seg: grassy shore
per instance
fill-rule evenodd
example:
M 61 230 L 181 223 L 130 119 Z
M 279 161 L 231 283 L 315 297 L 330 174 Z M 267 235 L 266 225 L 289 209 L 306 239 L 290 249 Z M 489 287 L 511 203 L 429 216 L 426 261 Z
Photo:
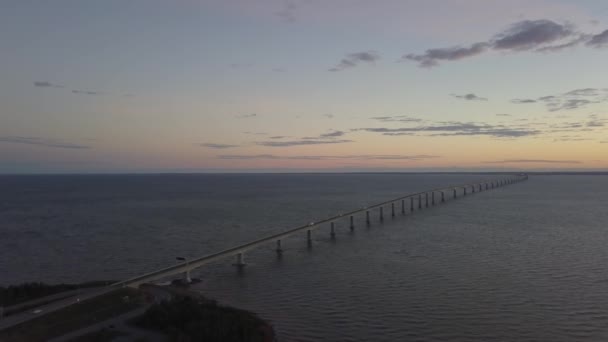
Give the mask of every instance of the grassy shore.
M 65 334 L 82 328 L 111 318 L 138 308 L 142 305 L 141 295 L 138 290 L 127 288 L 122 288 L 101 295 L 44 315 L 6 329 L 0 332 L 0 341 L 5 342 L 32 341 L 45 341 L 51 338 L 61 336 Z
M 168 335 L 171 341 L 188 342 L 193 341 L 224 342 L 271 342 L 275 340 L 273 328 L 269 324 L 251 312 L 226 306 L 219 305 L 216 301 L 209 300 L 197 295 L 177 296 L 169 301 L 164 301 L 149 308 L 143 315 L 136 318 L 131 322 L 139 327 L 158 331 Z

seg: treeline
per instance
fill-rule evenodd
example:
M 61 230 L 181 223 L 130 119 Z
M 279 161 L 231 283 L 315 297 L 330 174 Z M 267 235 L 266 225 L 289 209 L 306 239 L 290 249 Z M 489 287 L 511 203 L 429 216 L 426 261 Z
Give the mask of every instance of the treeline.
M 220 305 L 216 302 L 204 299 L 194 299 L 190 297 L 177 297 L 169 301 L 164 301 L 149 308 L 143 315 L 136 318 L 133 323 L 143 328 L 159 331 L 168 335 L 172 341 L 187 342 L 193 341 L 222 342 L 274 342 L 274 333 L 270 325 L 254 314 L 247 311 Z
M 52 285 L 39 282 L 33 282 L 16 285 L 11 285 L 7 287 L 0 287 L 0 305 L 5 306 L 10 306 L 47 296 L 56 294 L 62 292 L 79 289 L 80 288 L 87 288 L 103 286 L 110 283 L 109 281 L 92 281 L 79 284 L 58 284 Z

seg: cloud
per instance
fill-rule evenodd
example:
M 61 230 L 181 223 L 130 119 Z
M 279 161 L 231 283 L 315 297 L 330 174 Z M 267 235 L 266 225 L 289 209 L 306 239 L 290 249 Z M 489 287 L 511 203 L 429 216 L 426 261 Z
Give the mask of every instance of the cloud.
M 257 114 L 255 113 L 250 113 L 252 114 L 247 114 L 237 115 L 236 117 L 237 119 L 241 119 L 252 118 L 257 117 Z
M 509 102 L 516 104 L 521 104 L 536 103 L 537 101 L 533 99 L 513 99 Z
M 339 137 L 345 135 L 346 133 L 342 131 L 333 131 L 333 132 L 322 134 L 321 133 L 320 138 L 330 138 Z
M 572 110 L 584 107 L 590 104 L 608 102 L 608 89 L 592 88 L 580 88 L 560 94 L 544 96 L 536 99 L 515 99 L 511 100 L 512 103 L 521 104 L 540 102 L 544 103 L 549 111 Z
M 60 88 L 64 88 L 64 86 L 56 84 L 51 83 L 46 81 L 35 81 L 34 84 L 35 87 L 43 87 Z
M 55 148 L 70 149 L 89 149 L 90 146 L 83 145 L 66 142 L 60 140 L 40 138 L 38 137 L 32 137 L 10 136 L 0 137 L 0 142 L 7 143 L 11 143 L 33 145 Z
M 313 145 L 334 144 L 347 143 L 354 142 L 351 140 L 315 140 L 301 139 L 303 140 L 281 141 L 263 141 L 255 143 L 258 145 L 272 147 L 288 147 L 292 146 Z
M 244 133 L 242 134 L 255 135 L 268 135 L 268 133 L 264 132 L 256 132 L 246 131 L 241 133 Z
M 585 43 L 589 46 L 596 47 L 605 47 L 608 43 L 608 30 L 596 35 L 592 35 L 578 32 L 569 24 L 562 24 L 549 20 L 542 19 L 538 20 L 527 20 L 516 22 L 503 31 L 487 41 L 475 43 L 467 47 L 457 46 L 445 48 L 435 48 L 426 50 L 423 54 L 409 54 L 402 56 L 402 60 L 406 60 L 418 62 L 420 67 L 427 68 L 437 66 L 443 61 L 454 61 L 473 57 L 491 51 L 504 52 L 502 51 L 513 52 L 531 51 L 544 53 L 556 52 Z
M 514 24 L 504 32 L 497 36 L 492 45 L 495 50 L 505 50 L 522 51 L 534 49 L 545 44 L 552 43 L 571 36 L 575 34 L 573 30 L 567 25 L 561 25 L 549 20 L 525 20 Z
M 422 119 L 409 117 L 409 116 L 402 115 L 400 116 L 391 116 L 373 117 L 369 119 L 371 119 L 380 121 L 385 122 L 419 122 L 423 121 Z
M 76 90 L 72 90 L 72 93 L 76 94 L 87 95 L 100 95 L 103 93 L 94 91 Z
M 333 155 L 324 156 L 320 155 L 280 156 L 269 154 L 259 154 L 255 155 L 219 155 L 216 157 L 220 159 L 237 160 L 268 159 L 275 160 L 409 160 L 413 161 L 429 159 L 440 158 L 440 156 L 432 155 L 345 155 L 337 156 Z
M 512 163 L 537 163 L 558 164 L 581 164 L 581 162 L 580 161 L 570 160 L 553 160 L 533 159 L 505 159 L 507 160 L 493 161 L 486 161 L 485 163 L 493 164 Z
M 335 72 L 354 67 L 361 63 L 371 64 L 375 62 L 381 58 L 376 52 L 372 51 L 364 51 L 362 52 L 352 53 L 347 55 L 346 57 L 341 60 L 339 64 L 332 68 L 328 69 L 330 71 Z
M 210 143 L 203 143 L 198 145 L 200 146 L 215 149 L 225 149 L 239 147 L 239 145 L 224 144 Z
M 599 48 L 602 47 L 608 47 L 608 30 L 606 30 L 601 33 L 596 35 L 591 36 L 591 38 L 587 43 L 588 46 Z
M 411 135 L 415 133 L 429 136 L 489 136 L 501 138 L 509 138 L 531 136 L 541 133 L 540 131 L 528 128 L 512 127 L 507 127 L 500 125 L 495 126 L 487 124 L 452 122 L 447 122 L 434 125 L 419 126 L 415 127 L 391 128 L 361 128 L 356 130 L 362 131 L 378 133 L 391 136 L 402 135 Z
M 269 137 L 269 139 L 282 139 L 290 137 L 288 136 L 273 136 Z
M 402 59 L 419 62 L 420 67 L 430 68 L 439 65 L 439 61 L 451 61 L 458 60 L 478 55 L 484 52 L 488 49 L 489 45 L 488 43 L 481 42 L 479 43 L 475 43 L 468 47 L 462 47 L 458 46 L 454 47 L 429 49 L 423 54 L 409 54 L 402 56 Z
M 291 2 L 285 2 L 283 8 L 275 13 L 275 15 L 283 20 L 288 23 L 292 23 L 296 21 L 296 13 L 297 7 L 295 3 Z
M 462 95 L 451 94 L 453 97 L 462 99 L 470 101 L 486 101 L 489 99 L 481 97 L 471 93 L 468 94 Z
M 496 116 L 507 117 L 513 116 L 511 114 L 501 113 L 497 114 L 496 115 Z

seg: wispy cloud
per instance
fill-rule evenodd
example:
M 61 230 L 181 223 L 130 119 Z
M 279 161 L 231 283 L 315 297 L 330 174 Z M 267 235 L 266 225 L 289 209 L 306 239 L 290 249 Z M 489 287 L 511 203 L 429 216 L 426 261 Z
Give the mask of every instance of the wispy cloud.
M 591 38 L 587 43 L 588 46 L 599 48 L 602 47 L 608 47 L 608 30 L 606 30 L 601 33 L 592 36 Z
M 46 81 L 37 81 L 33 83 L 35 87 L 41 87 L 60 88 L 64 88 L 64 86 L 62 85 L 56 84 Z
M 297 17 L 296 16 L 297 6 L 294 2 L 286 1 L 285 1 L 283 5 L 283 8 L 276 12 L 275 11 L 275 15 L 283 20 L 288 23 L 292 23 L 296 21 Z
M 286 147 L 308 145 L 314 145 L 333 144 L 337 144 L 354 142 L 351 140 L 323 140 L 301 139 L 303 140 L 279 141 L 262 141 L 255 144 L 270 147 Z
M 198 145 L 200 146 L 215 149 L 226 149 L 238 147 L 240 146 L 238 145 L 224 144 L 212 143 L 203 143 Z
M 369 119 L 377 120 L 383 122 L 421 122 L 424 120 L 417 118 L 415 118 L 404 115 L 399 115 L 401 116 L 385 116 L 373 117 Z
M 449 94 L 452 96 L 456 98 L 457 98 L 469 101 L 486 101 L 489 99 L 482 97 L 480 97 L 472 93 L 468 93 L 470 94 L 459 95 L 455 94 Z
M 513 99 L 509 102 L 517 104 L 523 104 L 536 103 L 537 101 L 533 99 Z
M 503 113 L 498 113 L 500 114 L 496 114 L 496 116 L 507 117 L 513 116 L 511 114 Z
M 504 159 L 506 160 L 492 161 L 487 161 L 484 163 L 493 164 L 516 163 L 535 163 L 556 164 L 579 164 L 583 163 L 581 161 L 571 160 L 555 160 L 535 159 Z
M 73 149 L 89 149 L 90 146 L 72 143 L 54 139 L 48 139 L 37 137 L 8 136 L 2 136 L 0 139 L 0 143 L 10 143 L 32 145 L 48 147 L 52 148 Z
M 441 123 L 431 125 L 426 125 L 413 127 L 391 128 L 382 127 L 378 128 L 360 128 L 355 130 L 378 133 L 391 136 L 420 134 L 434 136 L 490 136 L 500 138 L 513 138 L 537 135 L 541 132 L 534 129 L 523 127 L 510 127 L 502 125 L 494 125 L 474 123 L 451 122 Z
M 517 104 L 525 104 L 539 102 L 544 103 L 549 111 L 571 110 L 581 108 L 590 104 L 608 102 L 608 89 L 594 88 L 580 88 L 565 93 L 540 97 L 536 99 L 514 99 L 510 102 Z
M 76 94 L 85 95 L 99 95 L 103 94 L 103 93 L 95 91 L 76 90 L 75 90 L 72 90 L 72 93 Z
M 346 133 L 343 131 L 332 131 L 334 132 L 325 133 L 320 135 L 320 138 L 331 138 L 344 136 Z
M 253 118 L 257 117 L 257 114 L 256 113 L 253 113 L 249 114 L 245 114 L 237 115 L 236 118 L 238 119 L 242 119 Z
M 482 54 L 488 51 L 506 51 L 513 52 L 532 51 L 545 53 L 550 52 L 555 52 L 580 45 L 586 42 L 587 46 L 598 47 L 605 47 L 608 43 L 608 30 L 596 35 L 581 33 L 575 30 L 573 26 L 567 23 L 561 24 L 550 20 L 543 19 L 539 20 L 526 20 L 517 22 L 487 41 L 479 42 L 466 46 L 458 46 L 428 49 L 423 54 L 405 54 L 401 59 L 418 62 L 420 67 L 428 68 L 436 66 L 445 61 L 455 61 L 472 57 Z
M 218 159 L 235 159 L 239 160 L 262 159 L 279 160 L 283 159 L 288 160 L 406 160 L 415 161 L 429 159 L 440 158 L 439 156 L 433 155 L 326 155 L 328 156 L 320 155 L 303 155 L 281 156 L 270 154 L 258 154 L 256 155 L 218 155 Z
M 380 56 L 374 51 L 365 51 L 359 52 L 349 54 L 344 58 L 334 67 L 327 70 L 335 72 L 354 67 L 362 63 L 372 64 L 379 60 Z

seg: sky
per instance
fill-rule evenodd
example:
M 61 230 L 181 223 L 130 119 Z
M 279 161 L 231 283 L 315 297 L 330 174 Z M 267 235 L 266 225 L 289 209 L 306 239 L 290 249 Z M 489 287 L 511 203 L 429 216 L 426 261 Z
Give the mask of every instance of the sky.
M 608 170 L 608 3 L 604 0 L 237 0 L 56 0 L 52 1 L 6 0 L 0 1 L 0 173 L 250 172 L 581 170 Z

